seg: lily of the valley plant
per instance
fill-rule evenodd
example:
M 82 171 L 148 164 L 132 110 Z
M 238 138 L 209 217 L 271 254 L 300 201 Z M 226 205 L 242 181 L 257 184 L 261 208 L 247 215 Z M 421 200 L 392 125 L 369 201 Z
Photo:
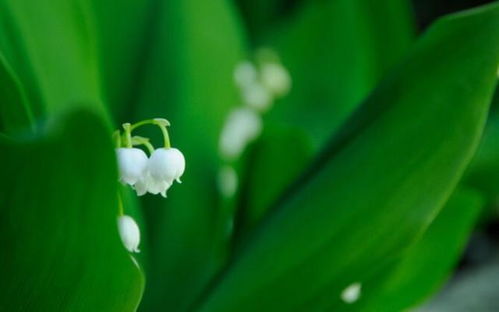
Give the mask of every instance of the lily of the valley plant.
M 499 175 L 499 98 L 497 90 L 499 59 L 499 3 L 444 17 L 424 30 L 415 26 L 427 24 L 418 18 L 444 1 L 425 0 L 43 0 L 0 0 L 0 165 L 0 311 L 97 311 L 101 312 L 166 311 L 178 312 L 407 311 L 419 307 L 440 291 L 445 292 L 430 303 L 429 311 L 456 311 L 465 306 L 470 311 L 499 311 L 493 285 L 481 291 L 474 283 L 494 274 L 497 235 L 489 230 L 498 221 Z M 486 247 L 489 253 L 475 253 L 476 247 Z

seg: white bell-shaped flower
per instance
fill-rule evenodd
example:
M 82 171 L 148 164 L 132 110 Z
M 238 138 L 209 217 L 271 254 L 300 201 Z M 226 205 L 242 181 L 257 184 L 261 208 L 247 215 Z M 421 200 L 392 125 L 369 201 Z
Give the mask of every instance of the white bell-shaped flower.
M 151 177 L 150 181 L 154 181 L 162 185 L 166 182 L 166 183 L 171 185 L 175 179 L 179 183 L 181 183 L 180 178 L 184 172 L 185 168 L 185 159 L 182 153 L 178 149 L 174 148 L 159 148 L 154 151 L 150 158 L 148 162 L 148 171 Z
M 150 177 L 147 172 L 140 180 L 134 185 L 134 188 L 138 196 L 142 196 L 146 194 L 148 192 L 149 182 Z
M 142 177 L 147 167 L 148 162 L 148 158 L 145 152 L 140 149 L 136 148 L 117 148 L 116 150 L 119 170 L 120 179 L 121 183 L 133 185 L 137 183 Z
M 156 195 L 156 194 L 160 194 L 166 198 L 167 196 L 167 190 L 171 187 L 172 183 L 171 181 L 161 180 L 153 178 L 147 169 L 145 175 L 136 183 L 134 187 L 138 196 L 146 195 L 144 194 L 149 193 Z
M 262 85 L 274 95 L 279 97 L 287 94 L 291 87 L 291 78 L 288 71 L 281 64 L 277 63 L 264 63 L 261 68 L 261 81 Z
M 141 251 L 138 248 L 140 242 L 140 232 L 139 228 L 137 224 L 133 218 L 127 215 L 123 215 L 118 217 L 118 228 L 121 239 L 126 249 L 130 252 L 137 253 Z
M 171 186 L 173 181 L 158 180 L 153 178 L 151 178 L 148 185 L 148 192 L 155 195 L 160 193 L 165 199 L 167 196 L 167 191 Z

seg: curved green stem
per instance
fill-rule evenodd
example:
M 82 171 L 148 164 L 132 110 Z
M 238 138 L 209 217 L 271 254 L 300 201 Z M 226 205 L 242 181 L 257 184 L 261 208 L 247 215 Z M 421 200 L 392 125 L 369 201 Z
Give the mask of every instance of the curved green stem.
M 145 142 L 141 144 L 144 145 L 148 150 L 150 154 L 151 156 L 154 151 L 154 148 L 152 144 L 148 141 Z
M 133 138 L 132 136 L 132 145 L 135 146 L 140 145 L 144 145 L 148 150 L 151 155 L 154 151 L 154 148 L 152 144 L 150 143 L 148 138 L 146 138 L 138 136 L 134 136 Z
M 118 205 L 119 211 L 118 209 L 119 216 L 123 216 L 124 214 L 124 210 L 122 198 L 120 193 L 118 190 Z
M 125 123 L 122 125 L 124 129 L 125 144 L 127 148 L 132 148 L 132 144 L 131 131 L 132 131 L 131 126 L 129 123 Z
M 129 126 L 129 133 L 131 134 L 132 131 L 142 126 L 152 124 L 150 125 L 155 125 L 159 127 L 163 135 L 164 142 L 164 146 L 165 148 L 169 148 L 171 147 L 169 135 L 167 129 L 167 127 L 171 125 L 170 124 L 168 120 L 160 118 L 157 118 L 153 119 L 149 119 L 138 122 L 132 125 L 128 124 Z M 126 124 L 122 125 L 125 127 Z
M 121 134 L 119 130 L 116 130 L 113 134 L 113 138 L 115 142 L 116 148 L 120 148 L 121 146 Z
M 154 124 L 154 119 L 146 119 L 148 120 L 144 120 L 136 123 L 132 125 L 131 126 L 131 131 L 132 131 L 139 127 L 150 124 Z
M 165 126 L 161 124 L 157 124 L 160 128 L 162 132 L 164 140 L 164 148 L 169 148 L 171 147 L 170 142 L 169 135 L 166 126 Z

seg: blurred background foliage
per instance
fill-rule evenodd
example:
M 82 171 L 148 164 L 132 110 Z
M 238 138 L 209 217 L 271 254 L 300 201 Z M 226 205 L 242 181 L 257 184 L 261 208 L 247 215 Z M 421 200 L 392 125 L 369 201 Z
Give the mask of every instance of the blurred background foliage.
M 444 15 L 495 1 L 367 0 L 120 0 L 52 0 L 45 2 L 5 0 L 0 3 L 0 161 L 7 166 L 1 171 L 0 212 L 0 240 L 5 249 L 0 258 L 0 310 L 18 311 L 182 311 L 400 311 L 421 306 L 423 311 L 496 311 L 496 280 L 499 231 L 499 92 L 495 93 L 499 55 L 499 9 L 497 5 L 438 20 Z M 232 78 L 235 66 L 263 47 L 272 47 L 292 76 L 292 90 L 263 115 L 264 131 L 234 165 L 241 180 L 235 198 L 221 197 L 215 179 L 223 162 L 218 151 L 219 137 L 228 113 L 242 102 Z M 155 196 L 136 197 L 132 190 L 117 185 L 110 133 L 122 123 L 163 116 L 171 121 L 172 143 L 186 154 L 187 168 L 183 183 L 170 190 L 168 200 Z M 121 246 L 115 224 L 118 191 L 124 199 L 125 210 L 139 222 L 143 238 L 141 254 L 130 257 Z M 349 305 L 340 299 L 340 292 L 353 282 L 362 282 L 361 300 Z M 159 143 L 159 134 L 147 128 L 141 134 Z

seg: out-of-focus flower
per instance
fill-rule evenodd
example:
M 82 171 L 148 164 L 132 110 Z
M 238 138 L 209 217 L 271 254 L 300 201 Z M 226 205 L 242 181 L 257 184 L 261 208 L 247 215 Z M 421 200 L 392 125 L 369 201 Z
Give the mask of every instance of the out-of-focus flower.
M 251 60 L 244 60 L 237 65 L 234 70 L 234 82 L 239 89 L 243 106 L 232 110 L 227 117 L 225 124 L 220 135 L 219 144 L 219 152 L 226 162 L 234 162 L 240 157 L 248 145 L 261 134 L 263 126 L 261 115 L 271 108 L 274 100 L 287 94 L 291 86 L 291 78 L 289 72 L 281 64 L 278 56 L 273 50 L 266 48 L 256 50 Z M 218 188 L 222 195 L 227 198 L 233 197 L 237 190 L 238 182 L 237 173 L 232 165 L 227 164 L 218 171 Z
M 236 65 L 234 72 L 234 78 L 235 82 L 239 87 L 244 88 L 249 85 L 255 83 L 257 79 L 257 71 L 254 65 L 249 61 L 242 61 L 242 62 Z
M 271 107 L 275 99 L 282 97 L 288 93 L 291 87 L 291 77 L 287 69 L 281 64 L 278 56 L 273 50 L 266 48 L 262 48 L 257 50 L 254 63 L 248 60 L 241 61 L 235 68 L 234 73 L 234 78 L 235 84 L 239 87 L 242 99 L 244 104 L 260 112 L 265 112 Z
M 248 106 L 258 111 L 263 112 L 267 111 L 271 106 L 273 101 L 272 96 L 268 89 L 264 87 L 261 83 L 257 82 L 248 85 L 243 88 L 242 91 L 243 102 Z
M 262 129 L 262 124 L 261 117 L 254 111 L 246 107 L 234 109 L 229 115 L 221 134 L 219 145 L 220 152 L 222 156 L 229 160 L 238 158 L 241 154 L 248 143 L 258 137 Z
M 341 299 L 346 303 L 350 304 L 355 302 L 360 298 L 362 285 L 360 283 L 356 282 L 357 283 L 353 283 L 344 289 L 341 294 Z
M 234 168 L 228 165 L 221 167 L 218 174 L 218 187 L 222 195 L 227 198 L 233 197 L 237 190 L 238 184 L 238 177 L 236 172 Z
M 272 93 L 275 97 L 281 97 L 285 95 L 289 92 L 291 85 L 291 78 L 288 71 L 281 64 L 277 63 L 264 63 L 261 68 L 261 82 L 263 86 Z

